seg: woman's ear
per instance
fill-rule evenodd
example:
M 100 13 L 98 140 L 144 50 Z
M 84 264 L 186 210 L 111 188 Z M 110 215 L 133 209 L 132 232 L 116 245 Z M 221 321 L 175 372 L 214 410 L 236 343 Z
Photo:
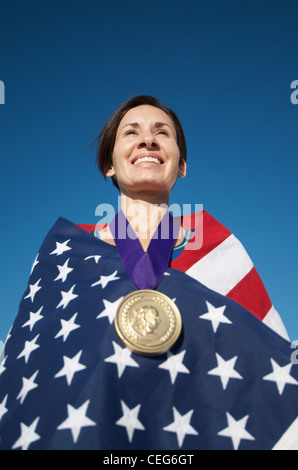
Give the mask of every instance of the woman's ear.
M 186 170 L 187 166 L 185 161 L 184 159 L 179 167 L 178 176 L 178 177 L 183 178 L 186 176 Z
M 112 167 L 106 172 L 106 176 L 111 177 L 115 175 L 115 172 L 113 167 Z

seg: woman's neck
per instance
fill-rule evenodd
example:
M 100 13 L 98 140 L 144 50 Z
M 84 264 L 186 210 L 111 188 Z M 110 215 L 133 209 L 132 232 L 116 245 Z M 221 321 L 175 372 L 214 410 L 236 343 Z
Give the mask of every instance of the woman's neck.
M 143 199 L 135 199 L 122 194 L 121 197 L 121 209 L 137 236 L 144 250 L 147 251 L 149 245 L 152 237 L 154 234 L 162 219 L 168 210 L 168 201 L 164 201 L 160 202 L 156 200 L 151 202 Z M 109 228 L 108 226 L 107 228 L 101 231 L 100 236 L 102 240 L 112 244 L 115 244 Z M 183 240 L 184 234 L 184 230 L 182 226 L 176 242 L 177 245 Z
M 121 209 L 137 236 L 144 250 L 147 249 L 151 239 L 162 219 L 168 210 L 168 204 L 163 202 L 162 204 L 156 202 L 154 203 L 142 200 L 143 199 L 134 199 L 122 195 L 121 200 Z

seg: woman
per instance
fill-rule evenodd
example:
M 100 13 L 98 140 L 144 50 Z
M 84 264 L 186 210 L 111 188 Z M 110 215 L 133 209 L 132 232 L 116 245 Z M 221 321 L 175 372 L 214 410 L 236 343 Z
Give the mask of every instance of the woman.
M 182 126 L 176 114 L 155 98 L 141 95 L 128 100 L 110 119 L 99 136 L 97 154 L 98 168 L 104 176 L 112 178 L 113 184 L 120 190 L 122 210 L 127 218 L 134 226 L 140 242 L 145 251 L 148 246 L 151 238 L 162 217 L 166 213 L 172 188 L 177 178 L 184 178 L 186 174 L 187 147 Z M 272 305 L 269 297 L 250 259 L 240 243 L 235 238 L 231 239 L 231 233 L 205 212 L 198 216 L 186 217 L 179 221 L 183 224 L 171 256 L 170 266 L 182 270 L 209 287 L 234 299 L 282 336 L 289 339 L 283 323 Z M 95 234 L 104 241 L 114 244 L 114 239 L 108 227 Z M 206 268 L 203 261 L 196 270 L 196 262 L 202 257 L 201 253 L 208 254 L 209 261 Z M 218 257 L 227 258 L 226 262 L 220 266 Z M 230 261 L 234 257 L 238 259 L 237 267 Z M 189 230 L 184 230 L 186 226 L 193 229 L 192 238 Z M 88 230 L 87 226 L 80 226 Z M 220 253 L 219 246 L 223 247 Z
M 144 249 L 148 247 L 151 237 L 158 225 L 160 216 L 164 215 L 169 204 L 170 192 L 176 181 L 176 177 L 183 178 L 186 173 L 186 143 L 182 127 L 176 115 L 171 111 L 161 105 L 156 99 L 146 96 L 142 96 L 134 98 L 122 106 L 105 127 L 102 133 L 98 150 L 98 167 L 105 177 L 111 177 L 115 186 L 121 191 L 121 206 L 126 215 L 130 213 L 136 216 L 137 205 L 142 206 L 143 210 L 138 225 L 138 236 Z M 101 232 L 100 237 L 113 243 L 113 238 L 108 228 L 106 232 Z M 176 244 L 180 243 L 184 233 L 182 229 Z
M 194 250 L 188 249 L 199 234 L 184 217 L 180 226 L 167 210 L 171 190 L 177 179 L 186 176 L 186 146 L 182 128 L 175 114 L 153 97 L 140 96 L 126 102 L 108 122 L 99 138 L 98 163 L 104 175 L 111 178 L 121 194 L 121 209 L 109 226 L 91 233 L 60 217 L 44 240 L 32 269 L 29 283 L 5 348 L 5 357 L 0 370 L 0 432 L 2 449 L 222 449 L 271 449 L 298 414 L 298 373 L 290 367 L 291 344 L 271 330 L 253 315 L 255 307 L 248 294 L 241 297 L 241 302 L 252 305 L 252 313 L 233 299 L 233 293 L 239 297 L 238 284 L 244 285 L 237 277 L 242 268 L 229 262 L 229 252 L 236 246 L 241 259 L 248 259 L 229 231 L 207 214 L 203 215 L 205 240 L 203 246 Z M 226 276 L 221 276 L 223 259 L 227 261 Z M 224 295 L 221 291 L 231 286 L 231 278 L 236 285 Z M 203 271 L 206 282 L 197 281 Z M 217 286 L 218 278 L 222 281 L 214 290 L 207 283 Z M 267 298 L 259 286 L 260 298 Z

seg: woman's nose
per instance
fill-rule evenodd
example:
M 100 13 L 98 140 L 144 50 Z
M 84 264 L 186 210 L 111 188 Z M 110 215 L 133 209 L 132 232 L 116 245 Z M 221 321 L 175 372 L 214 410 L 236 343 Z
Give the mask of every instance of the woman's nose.
M 159 146 L 158 141 L 156 140 L 154 135 L 150 133 L 141 136 L 139 141 L 138 144 L 138 148 L 145 148 L 152 149 L 150 148 L 157 149 Z

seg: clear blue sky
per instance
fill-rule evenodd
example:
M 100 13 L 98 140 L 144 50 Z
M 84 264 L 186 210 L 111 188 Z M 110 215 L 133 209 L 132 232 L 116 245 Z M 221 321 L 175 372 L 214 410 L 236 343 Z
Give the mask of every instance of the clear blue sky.
M 19 302 L 26 288 L 30 268 L 46 233 L 60 215 L 78 223 L 97 223 L 95 208 L 102 203 L 117 204 L 118 195 L 111 183 L 105 183 L 95 166 L 95 149 L 87 150 L 109 116 L 129 97 L 144 93 L 160 97 L 165 104 L 176 111 L 184 127 L 188 145 L 188 177 L 176 184 L 171 202 L 199 204 L 231 230 L 243 243 L 261 276 L 275 307 L 282 317 L 292 340 L 298 340 L 297 281 L 298 250 L 297 246 L 298 106 L 291 103 L 291 82 L 298 79 L 298 0 L 269 1 L 265 0 L 188 0 L 116 1 L 104 2 L 97 0 L 11 0 L 0 2 L 0 79 L 5 83 L 5 105 L 0 105 L 1 203 L 1 295 L 0 340 L 4 340 L 17 312 Z

